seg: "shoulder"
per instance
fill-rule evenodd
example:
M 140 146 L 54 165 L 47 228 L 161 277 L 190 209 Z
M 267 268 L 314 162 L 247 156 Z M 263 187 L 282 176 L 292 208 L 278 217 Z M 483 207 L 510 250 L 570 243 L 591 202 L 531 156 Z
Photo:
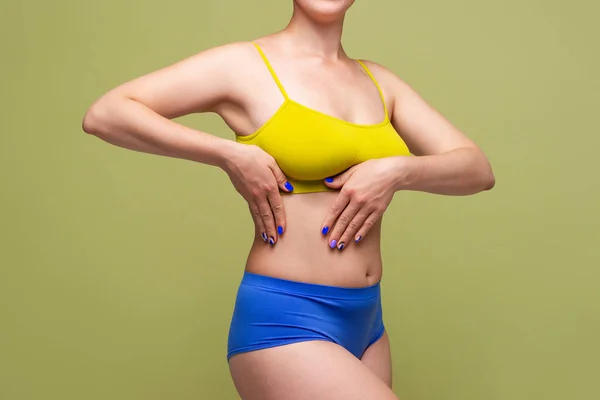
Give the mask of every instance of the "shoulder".
M 386 67 L 381 64 L 374 61 L 365 59 L 361 59 L 361 60 L 369 69 L 373 74 L 388 79 L 396 76 L 390 69 Z
M 394 99 L 401 93 L 410 89 L 409 85 L 399 76 L 390 69 L 379 63 L 370 60 L 362 59 L 361 60 L 369 70 L 381 87 L 387 97 Z
M 245 99 L 248 93 L 256 89 L 256 77 L 263 67 L 260 54 L 252 42 L 248 41 L 228 43 L 205 49 L 191 56 L 193 67 L 189 72 L 205 85 L 208 78 L 211 86 L 216 87 L 232 101 L 240 101 Z
M 195 54 L 191 57 L 203 62 L 209 62 L 225 70 L 234 70 L 238 71 L 244 67 L 250 61 L 256 58 L 258 54 L 256 49 L 252 42 L 244 41 L 245 42 L 232 42 L 205 49 Z

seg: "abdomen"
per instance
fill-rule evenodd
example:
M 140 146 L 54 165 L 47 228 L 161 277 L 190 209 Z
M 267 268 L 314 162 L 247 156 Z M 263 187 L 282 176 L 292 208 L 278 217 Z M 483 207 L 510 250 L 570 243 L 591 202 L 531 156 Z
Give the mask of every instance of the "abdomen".
M 358 245 L 352 241 L 343 250 L 331 249 L 328 244 L 329 235 L 321 234 L 321 227 L 326 215 L 339 192 L 335 191 L 299 194 L 282 194 L 287 223 L 286 231 L 281 235 L 273 246 L 265 243 L 260 236 L 260 232 L 256 232 L 254 242 L 247 260 L 246 269 L 250 272 L 292 280 L 328 285 L 350 287 L 359 287 L 371 285 L 380 280 L 382 271 L 380 248 L 380 235 L 381 221 L 379 220 Z

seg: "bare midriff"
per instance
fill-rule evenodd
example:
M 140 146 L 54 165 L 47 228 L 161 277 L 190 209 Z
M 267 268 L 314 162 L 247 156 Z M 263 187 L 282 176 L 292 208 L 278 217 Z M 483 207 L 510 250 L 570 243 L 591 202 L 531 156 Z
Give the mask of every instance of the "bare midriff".
M 375 284 L 380 281 L 382 274 L 382 262 L 380 248 L 381 219 L 380 218 L 359 243 L 354 243 L 354 238 L 341 250 L 329 246 L 329 234 L 323 235 L 320 228 L 339 191 L 295 194 L 282 193 L 287 226 L 284 232 L 273 246 L 264 242 L 259 231 L 255 231 L 255 238 L 246 262 L 246 271 L 279 278 L 310 283 L 346 287 L 362 287 Z

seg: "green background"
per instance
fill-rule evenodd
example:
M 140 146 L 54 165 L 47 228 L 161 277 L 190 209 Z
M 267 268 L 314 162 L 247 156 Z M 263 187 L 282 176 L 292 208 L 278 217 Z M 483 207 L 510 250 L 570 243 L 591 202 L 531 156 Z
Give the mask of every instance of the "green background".
M 116 148 L 80 131 L 81 121 L 88 106 L 109 88 L 207 48 L 232 41 L 253 39 L 284 27 L 290 15 L 292 1 L 85 1 L 65 0 L 56 2 L 4 0 L 0 6 L 0 133 L 0 218 L 0 398 L 6 400 L 237 399 L 225 360 L 227 331 L 235 294 L 253 232 L 247 209 L 223 172 L 212 167 Z M 600 140 L 597 118 L 599 105 L 598 2 L 513 0 L 499 2 L 358 0 L 348 16 L 343 42 L 350 56 L 371 59 L 391 68 L 482 147 L 493 164 L 497 182 L 495 190 L 471 197 L 456 198 L 417 193 L 398 193 L 386 215 L 383 234 L 385 319 L 393 347 L 395 392 L 404 400 L 534 400 L 600 399 L 600 258 L 598 250 L 600 189 L 596 156 Z M 234 136 L 214 114 L 181 118 L 182 122 L 226 138 Z

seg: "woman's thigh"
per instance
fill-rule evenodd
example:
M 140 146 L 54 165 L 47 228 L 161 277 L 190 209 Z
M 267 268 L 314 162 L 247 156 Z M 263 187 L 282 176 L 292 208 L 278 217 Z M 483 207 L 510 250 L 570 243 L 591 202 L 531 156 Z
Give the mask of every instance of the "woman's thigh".
M 366 349 L 361 359 L 362 363 L 384 382 L 387 386 L 392 387 L 392 373 L 391 354 L 389 338 L 386 331 L 383 336 L 378 340 Z
M 230 370 L 236 389 L 243 400 L 363 400 L 398 400 L 389 387 L 372 371 L 362 362 L 340 346 L 329 341 L 312 340 L 233 355 L 229 362 Z

